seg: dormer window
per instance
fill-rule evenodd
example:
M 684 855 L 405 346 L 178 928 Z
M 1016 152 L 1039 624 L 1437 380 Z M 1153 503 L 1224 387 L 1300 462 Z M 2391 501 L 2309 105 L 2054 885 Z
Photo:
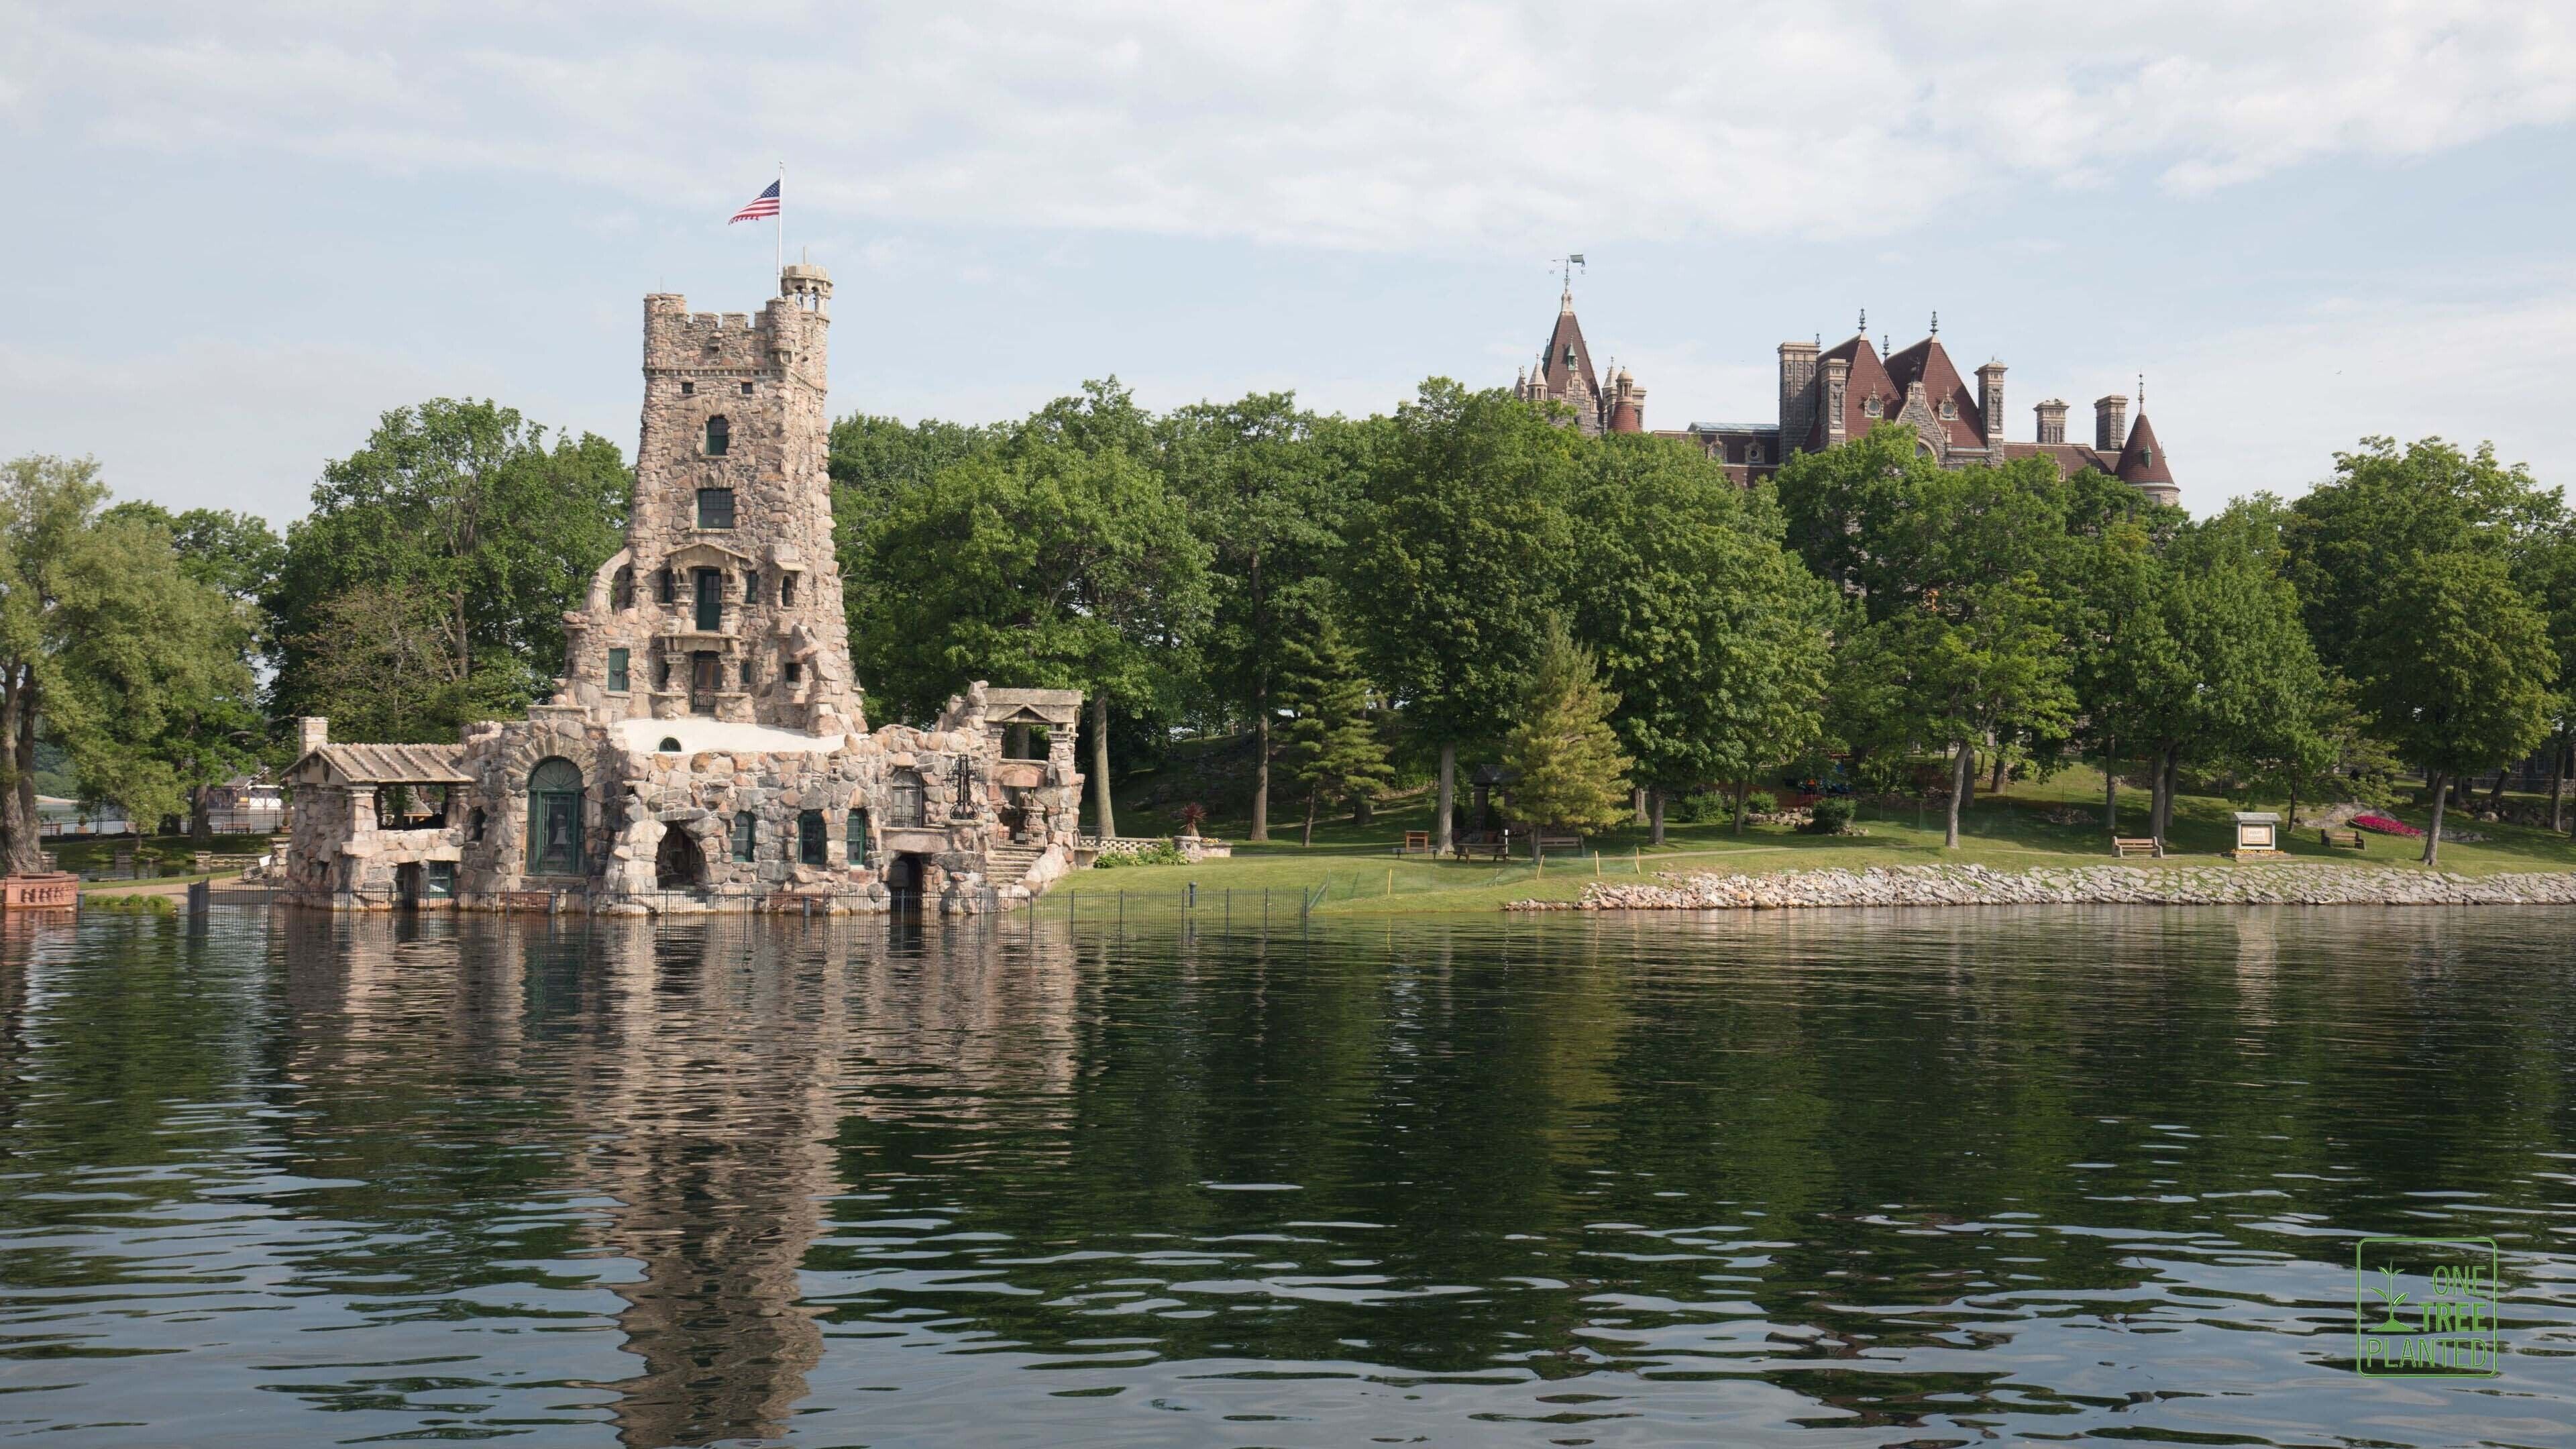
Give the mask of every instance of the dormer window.
M 1945 399 L 1942 403 L 1940 411 L 1941 417 L 1946 420 L 1957 418 L 1957 410 L 1955 400 Z
M 722 416 L 709 417 L 705 425 L 704 450 L 706 455 L 712 457 L 725 456 L 729 451 L 730 431 L 728 420 Z
M 1874 419 L 1881 417 L 1882 411 L 1880 400 L 1873 396 L 1864 400 L 1863 410 L 1866 417 Z
M 2153 449 L 2150 447 L 2141 449 L 2141 460 L 2143 465 L 2152 467 L 2154 463 Z

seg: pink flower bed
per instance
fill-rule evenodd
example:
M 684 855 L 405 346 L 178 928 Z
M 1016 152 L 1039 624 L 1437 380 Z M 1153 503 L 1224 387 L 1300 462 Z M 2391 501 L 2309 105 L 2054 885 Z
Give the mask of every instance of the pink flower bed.
M 2373 813 L 2354 816 L 2350 823 L 2357 828 L 2387 835 L 2421 838 L 2423 831 L 2386 816 Z

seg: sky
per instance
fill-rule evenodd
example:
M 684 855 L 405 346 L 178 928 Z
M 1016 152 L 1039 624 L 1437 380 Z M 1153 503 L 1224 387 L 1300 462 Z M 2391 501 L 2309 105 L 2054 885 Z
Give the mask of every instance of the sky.
M 2087 437 L 2092 398 L 2139 386 L 2193 512 L 2258 489 L 2296 495 L 2366 434 L 2486 441 L 2555 484 L 2576 473 L 2576 432 L 2560 422 L 2576 359 L 2576 3 L 2379 0 L 1672 4 L 824 4 L 136 3 L 0 3 L 0 454 L 95 455 L 119 496 L 298 517 L 324 460 L 354 451 L 383 410 L 432 396 L 491 396 L 544 423 L 635 445 L 643 293 L 683 291 L 698 310 L 753 311 L 774 289 L 772 228 L 725 219 L 785 168 L 785 248 L 833 271 L 832 411 L 991 421 L 1114 374 L 1152 408 L 1281 388 L 1328 412 L 1388 411 L 1429 375 L 1506 386 L 1547 340 L 1561 283 L 1550 258 L 1583 252 L 1574 294 L 1594 358 L 1634 372 L 1653 426 L 1775 420 L 1777 344 L 1868 330 L 1904 347 L 1931 324 L 1963 368 L 2006 362 L 2009 438 L 2032 437 L 2031 403 L 2062 397 Z

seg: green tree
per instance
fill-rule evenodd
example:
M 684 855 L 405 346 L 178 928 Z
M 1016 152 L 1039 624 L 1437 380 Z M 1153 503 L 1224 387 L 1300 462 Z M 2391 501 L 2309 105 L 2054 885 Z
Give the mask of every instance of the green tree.
M 1952 585 L 1938 599 L 1901 610 L 1867 627 L 1848 647 L 1838 675 L 1867 691 L 1860 712 L 1882 739 L 1947 745 L 1952 753 L 1945 845 L 1954 849 L 1959 843 L 1960 808 L 1973 782 L 1975 754 L 1980 743 L 2015 727 L 2039 731 L 2064 729 L 2074 709 L 2064 642 L 2052 625 L 2054 607 L 2031 574 L 1989 583 Z
M 901 492 L 927 484 L 941 469 L 984 454 L 1001 445 L 1006 429 L 928 419 L 909 425 L 890 417 L 855 415 L 835 421 L 829 433 L 828 471 L 833 485 L 836 546 L 843 555 L 862 545 L 869 526 Z
M 1348 802 L 1356 812 L 1383 793 L 1393 782 L 1393 770 L 1372 716 L 1369 686 L 1330 609 L 1308 588 L 1281 612 L 1287 643 L 1280 652 L 1276 704 L 1290 712 L 1280 755 L 1290 782 L 1306 796 L 1301 845 L 1309 844 L 1321 800 Z
M 2350 635 L 2365 701 L 2401 758 L 2425 771 L 2434 802 L 2422 860 L 2436 865 L 2448 781 L 2517 759 L 2540 741 L 2550 728 L 2558 663 L 2546 620 L 2515 590 L 2504 560 L 2487 551 L 2416 555 L 2388 576 Z
M 470 668 L 455 641 L 457 622 L 444 599 L 415 585 L 358 583 L 322 599 L 311 630 L 289 641 L 303 663 L 302 700 L 306 711 L 333 719 L 335 731 L 347 738 L 394 743 L 453 741 L 465 724 L 507 713 L 523 704 L 513 677 L 504 671 Z
M 2327 733 L 2333 694 L 2302 625 L 2295 591 L 2275 571 L 2276 555 L 2241 517 L 2223 514 L 2182 530 L 2161 554 L 2113 535 L 2097 571 L 2091 604 L 2105 625 L 2076 652 L 2083 705 L 2101 735 L 2122 740 L 2148 761 L 2151 781 L 2150 834 L 2162 842 L 2169 832 L 2179 770 L 2188 762 L 2222 766 L 2252 775 L 2305 777 L 2324 767 L 2333 752 Z
M 178 812 L 189 788 L 229 772 L 230 764 L 216 748 L 224 721 L 247 709 L 253 680 L 241 657 L 247 618 L 236 604 L 183 570 L 166 530 L 147 517 L 102 515 L 107 493 L 91 461 L 24 456 L 0 468 L 0 740 L 0 856 L 11 873 L 42 869 L 34 781 L 39 735 L 64 749 L 86 796 L 119 803 L 140 826 Z
M 1445 378 L 1427 380 L 1374 440 L 1341 571 L 1369 675 L 1399 700 L 1408 725 L 1438 749 L 1435 846 L 1445 852 L 1451 842 L 1458 744 L 1500 732 L 1561 600 L 1572 540 L 1567 508 L 1586 450 L 1600 446 L 1500 390 L 1471 391 Z
M 2557 654 L 2559 688 L 2555 699 L 2553 728 L 2548 744 L 2550 760 L 2550 818 L 2552 830 L 2568 829 L 2565 805 L 2570 751 L 2576 748 L 2576 523 L 2563 522 L 2539 535 L 2524 549 L 2516 570 L 2518 582 L 2529 602 L 2545 616 Z
M 2556 523 L 2563 509 L 2556 492 L 2540 485 L 2524 465 L 2503 465 L 2487 443 L 2470 453 L 2435 437 L 2400 446 L 2390 437 L 2364 437 L 2355 451 L 2334 454 L 2335 476 L 2290 504 L 2283 532 L 2289 578 L 2298 591 L 2317 652 L 2328 663 L 2358 678 L 2357 652 L 2366 649 L 2359 623 L 2379 599 L 2388 580 L 2415 558 L 2467 551 L 2512 558 L 2523 544 Z
M 1623 435 L 1605 439 L 1572 499 L 1574 632 L 1597 651 L 1605 683 L 1620 699 L 1613 726 L 1648 790 L 1651 838 L 1661 845 L 1667 796 L 1712 781 L 1748 782 L 1761 768 L 1793 758 L 1819 737 L 1835 607 L 1832 592 L 1781 545 L 1782 522 L 1766 491 L 1742 490 L 1699 449 L 1667 439 Z
M 326 464 L 308 515 L 292 527 L 268 605 L 275 618 L 281 656 L 273 691 L 281 714 L 318 713 L 314 661 L 304 642 L 329 637 L 330 599 L 356 587 L 378 588 L 440 601 L 456 674 L 476 680 L 473 696 L 521 707 L 563 666 L 562 613 L 582 603 L 594 572 L 620 545 L 633 480 L 612 444 L 592 435 L 546 441 L 546 430 L 489 401 L 436 400 L 387 412 L 360 451 Z M 419 737 L 431 722 L 413 720 L 402 736 Z
M 1591 833 L 1614 826 L 1628 814 L 1630 759 L 1621 752 L 1610 718 L 1620 701 L 1599 684 L 1592 653 L 1575 642 L 1563 622 L 1551 618 L 1543 625 L 1535 660 L 1523 687 L 1516 723 L 1503 742 L 1503 763 L 1516 777 L 1512 786 L 1515 811 L 1533 824 L 1533 859 L 1539 854 L 1538 834 L 1549 827 Z
M 149 501 L 129 500 L 108 507 L 103 520 L 129 519 L 167 533 L 183 574 L 220 592 L 234 607 L 227 628 L 246 671 L 275 656 L 276 645 L 262 601 L 273 590 L 285 556 L 284 544 L 263 518 L 248 513 L 201 508 L 175 513 Z M 188 832 L 200 845 L 212 843 L 211 794 L 214 787 L 260 765 L 272 755 L 270 723 L 251 692 L 220 689 L 204 697 L 175 721 L 168 741 L 183 752 L 180 768 L 188 780 Z
M 1213 691 L 1253 725 L 1254 768 L 1249 839 L 1267 841 L 1273 722 L 1295 642 L 1288 623 L 1300 610 L 1299 598 L 1331 573 L 1356 491 L 1365 429 L 1297 410 L 1293 394 L 1273 393 L 1178 409 L 1161 421 L 1158 455 L 1172 486 L 1189 507 L 1192 526 L 1211 556 L 1212 614 L 1203 655 Z
M 1108 716 L 1112 699 L 1147 705 L 1167 699 L 1190 678 L 1191 655 L 1209 606 L 1204 550 L 1182 507 L 1153 471 L 1127 452 L 1049 444 L 1016 446 L 949 466 L 925 484 L 900 489 L 844 562 L 853 644 L 864 682 L 897 717 L 922 719 L 977 673 L 1006 686 L 1080 688 L 1091 696 L 1095 820 L 1101 835 L 1116 833 L 1109 793 Z

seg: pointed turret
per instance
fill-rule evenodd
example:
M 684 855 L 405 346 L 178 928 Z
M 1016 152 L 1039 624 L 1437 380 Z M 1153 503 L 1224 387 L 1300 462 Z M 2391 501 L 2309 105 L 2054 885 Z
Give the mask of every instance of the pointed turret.
M 1578 427 L 1587 434 L 1599 434 L 1604 427 L 1601 384 L 1589 358 L 1588 349 L 1574 311 L 1569 287 L 1561 296 L 1560 310 L 1550 337 L 1529 380 L 1529 394 L 1533 400 L 1542 398 L 1565 403 L 1574 411 Z
M 2118 459 L 2115 475 L 2138 488 L 2156 502 L 2167 505 L 2178 504 L 2179 490 L 2149 420 L 2141 407 Z

